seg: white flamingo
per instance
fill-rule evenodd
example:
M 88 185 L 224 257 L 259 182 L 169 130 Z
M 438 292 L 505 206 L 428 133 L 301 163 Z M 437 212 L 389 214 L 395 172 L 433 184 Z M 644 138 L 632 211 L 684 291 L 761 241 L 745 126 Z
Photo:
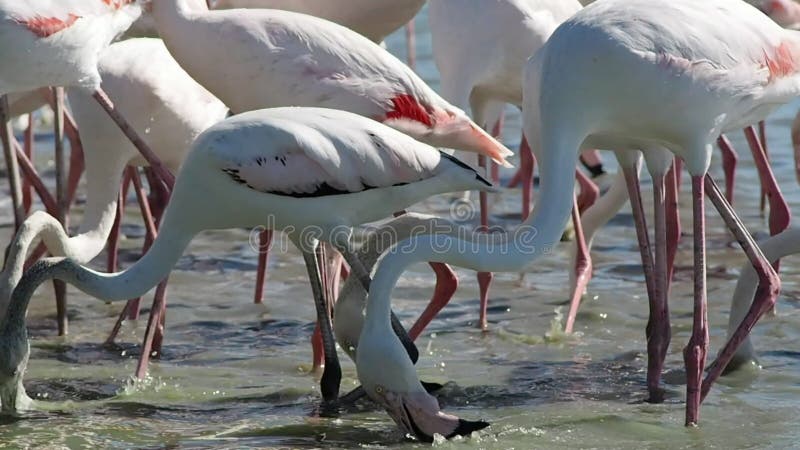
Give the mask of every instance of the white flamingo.
M 670 151 L 683 159 L 692 178 L 695 257 L 693 333 L 683 353 L 687 367 L 686 425 L 698 422 L 700 402 L 757 319 L 774 303 L 781 281 L 707 172 L 713 145 L 720 133 L 758 122 L 779 105 L 787 102 L 800 93 L 800 79 L 795 61 L 800 61 L 800 35 L 781 28 L 744 2 L 724 0 L 606 0 L 589 6 L 564 23 L 530 62 L 526 70 L 524 114 L 526 134 L 540 138 L 531 142 L 542 165 L 541 198 L 532 215 L 515 234 L 493 237 L 507 240 L 505 247 L 492 240 L 462 252 L 453 251 L 459 245 L 440 236 L 418 236 L 408 243 L 415 252 L 390 252 L 383 258 L 374 277 L 367 304 L 367 313 L 357 352 L 358 376 L 368 395 L 383 405 L 397 422 L 408 431 L 419 410 L 410 408 L 424 392 L 405 353 L 388 329 L 391 290 L 405 268 L 414 261 L 440 261 L 477 270 L 520 271 L 556 244 L 572 203 L 572 174 L 581 147 L 644 150 L 648 169 L 661 180 L 671 161 Z M 708 195 L 756 269 L 762 288 L 750 309 L 702 381 L 708 343 L 708 329 L 706 313 L 704 195 Z M 650 358 L 662 356 L 669 341 L 665 286 L 665 227 L 663 199 L 656 205 L 656 252 L 646 258 L 656 262 L 656 279 L 651 285 L 662 293 L 651 296 L 648 351 Z M 658 390 L 661 362 L 648 364 L 648 386 L 652 393 Z M 623 167 L 629 166 L 632 155 L 620 150 Z M 643 220 L 637 220 L 637 232 L 647 231 Z M 632 193 L 639 193 L 635 177 L 631 177 Z M 687 42 L 684 37 L 701 33 L 701 38 Z M 656 192 L 663 194 L 663 182 L 656 182 Z M 514 241 L 526 244 L 509 247 Z
M 133 126 L 148 131 L 144 138 L 170 170 L 177 170 L 194 138 L 207 128 L 225 117 L 227 108 L 194 80 L 176 63 L 159 39 L 132 39 L 113 44 L 103 52 L 98 63 L 98 69 L 107 92 L 119 99 L 116 106 L 130 121 Z M 85 162 L 87 197 L 83 220 L 76 235 L 70 237 L 51 212 L 37 211 L 26 219 L 9 251 L 5 267 L 0 274 L 0 317 L 4 315 L 12 292 L 22 275 L 26 256 L 40 238 L 53 256 L 67 256 L 80 263 L 88 263 L 103 250 L 118 213 L 118 194 L 121 178 L 127 164 L 138 166 L 147 164 L 127 138 L 88 93 L 73 88 L 70 92 L 71 105 L 77 123 L 83 127 L 82 138 Z M 67 327 L 59 320 L 60 329 Z
M 35 264 L 17 285 L 4 324 L 7 334 L 0 341 L 0 359 L 12 365 L 0 370 L 0 399 L 4 411 L 15 411 L 23 368 L 4 370 L 26 360 L 27 341 L 24 320 L 30 295 L 45 278 L 57 278 L 72 284 L 88 294 L 106 300 L 124 300 L 143 294 L 166 276 L 193 237 L 202 230 L 268 225 L 272 228 L 286 231 L 304 255 L 311 280 L 320 323 L 325 327 L 327 311 L 323 301 L 316 254 L 319 240 L 331 242 L 347 259 L 355 276 L 365 287 L 369 286 L 369 275 L 349 248 L 351 226 L 380 219 L 432 195 L 448 192 L 475 189 L 492 189 L 491 184 L 462 162 L 406 135 L 367 118 L 338 110 L 294 107 L 259 110 L 234 116 L 212 127 L 196 139 L 183 165 L 154 243 L 142 258 L 126 270 L 111 274 L 96 272 L 67 259 L 47 259 Z M 326 367 L 322 387 L 325 400 L 338 396 L 338 365 Z M 158 323 L 162 305 L 154 305 L 151 323 Z M 335 354 L 335 342 L 325 342 L 326 353 Z M 335 384 L 330 383 L 332 374 L 336 376 Z

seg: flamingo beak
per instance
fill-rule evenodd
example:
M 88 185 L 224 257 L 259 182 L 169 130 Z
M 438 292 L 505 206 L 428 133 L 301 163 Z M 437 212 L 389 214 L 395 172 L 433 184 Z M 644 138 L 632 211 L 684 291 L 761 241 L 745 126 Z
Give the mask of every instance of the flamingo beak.
M 405 433 L 412 435 L 422 442 L 433 442 L 434 435 L 438 434 L 448 439 L 458 436 L 468 436 L 473 432 L 488 427 L 490 423 L 483 421 L 467 421 L 441 411 L 435 398 L 424 392 L 414 393 L 399 393 L 388 391 L 379 386 L 375 389 L 377 399 L 384 407 L 395 422 Z

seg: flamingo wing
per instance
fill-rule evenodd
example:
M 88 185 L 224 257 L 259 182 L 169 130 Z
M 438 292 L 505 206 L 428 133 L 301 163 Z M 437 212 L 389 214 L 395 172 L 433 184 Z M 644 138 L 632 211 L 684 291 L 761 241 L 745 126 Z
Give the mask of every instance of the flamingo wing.
M 299 197 L 309 197 L 353 193 L 375 188 L 382 188 L 415 182 L 438 174 L 441 152 L 397 131 L 366 118 L 341 111 L 316 108 L 276 108 L 269 110 L 255 111 L 235 116 L 216 128 L 229 126 L 239 128 L 243 126 L 252 128 L 245 134 L 236 134 L 240 141 L 227 143 L 237 148 L 235 152 L 225 150 L 225 146 L 217 146 L 216 158 L 222 171 L 235 181 L 260 192 Z

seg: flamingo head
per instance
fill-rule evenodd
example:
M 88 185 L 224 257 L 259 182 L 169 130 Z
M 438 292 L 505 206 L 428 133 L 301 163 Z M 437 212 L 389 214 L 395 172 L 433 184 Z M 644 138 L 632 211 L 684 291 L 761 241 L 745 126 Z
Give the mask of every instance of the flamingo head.
M 18 411 L 27 408 L 30 401 L 22 383 L 24 373 L 26 369 L 30 353 L 30 348 L 26 334 L 4 332 L 0 341 L 0 410 L 4 414 L 14 414 Z
M 367 395 L 384 408 L 403 432 L 412 435 L 421 441 L 432 442 L 435 434 L 448 438 L 469 435 L 490 425 L 484 421 L 468 421 L 441 411 L 437 400 L 426 391 L 419 380 L 413 365 L 399 340 L 392 334 L 391 339 L 369 338 L 370 328 L 367 323 L 359 341 L 359 346 L 356 353 L 358 377 Z
M 760 6 L 760 10 L 765 14 L 771 18 L 777 23 L 782 26 L 791 26 L 800 21 L 800 5 L 796 4 L 793 0 L 764 0 Z

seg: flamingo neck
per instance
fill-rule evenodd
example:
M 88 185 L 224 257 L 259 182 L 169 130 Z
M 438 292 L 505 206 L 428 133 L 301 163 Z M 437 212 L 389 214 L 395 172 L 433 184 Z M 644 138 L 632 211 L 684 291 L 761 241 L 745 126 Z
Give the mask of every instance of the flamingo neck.
M 541 191 L 540 199 L 530 217 L 511 233 L 495 235 L 491 234 L 480 234 L 475 237 L 465 238 L 446 233 L 428 234 L 414 236 L 397 244 L 381 260 L 370 287 L 367 304 L 365 323 L 361 338 L 365 338 L 365 333 L 383 333 L 390 329 L 391 294 L 394 286 L 407 267 L 418 262 L 439 262 L 483 272 L 518 272 L 543 255 L 549 254 L 559 241 L 565 224 L 570 216 L 574 194 L 574 168 L 577 161 L 578 144 L 558 147 L 556 152 L 541 155 Z
M 37 211 L 27 218 L 13 240 L 4 269 L 0 274 L 0 318 L 5 314 L 12 291 L 21 278 L 24 270 L 25 261 L 32 246 L 40 237 L 49 253 L 55 256 L 65 256 L 81 264 L 86 264 L 102 251 L 113 225 L 116 214 L 118 184 L 120 171 L 105 171 L 115 175 L 92 176 L 87 166 L 87 188 L 91 194 L 78 235 L 69 238 L 62 225 L 53 217 L 44 211 Z
M 31 297 L 40 284 L 51 279 L 59 279 L 71 284 L 91 296 L 107 301 L 120 301 L 141 296 L 167 276 L 197 231 L 183 226 L 179 218 L 180 214 L 172 214 L 168 211 L 164 218 L 159 234 L 146 254 L 133 265 L 124 271 L 108 274 L 89 269 L 69 259 L 61 258 L 48 258 L 37 263 L 26 272 L 14 290 L 6 317 L 5 328 L 24 328 L 24 320 Z

